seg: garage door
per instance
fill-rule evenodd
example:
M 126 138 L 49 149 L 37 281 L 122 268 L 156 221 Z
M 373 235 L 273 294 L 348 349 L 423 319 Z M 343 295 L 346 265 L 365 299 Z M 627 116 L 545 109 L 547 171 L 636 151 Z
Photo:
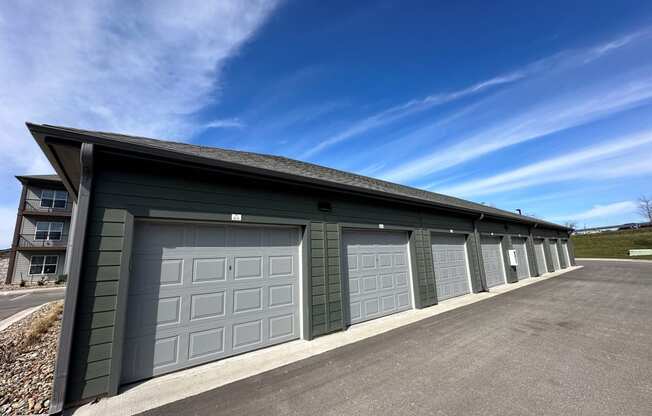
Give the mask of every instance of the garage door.
M 549 240 L 549 244 L 550 252 L 552 258 L 553 266 L 554 270 L 560 270 L 560 264 L 559 253 L 557 247 L 557 240 Z
M 516 267 L 518 281 L 530 277 L 529 265 L 527 253 L 526 242 L 526 238 L 512 238 L 512 244 L 514 249 L 516 253 L 518 263 Z
M 122 382 L 126 383 L 294 339 L 299 337 L 299 229 L 289 227 L 270 227 L 140 222 L 136 224 L 130 278 Z
M 481 249 L 485 272 L 487 287 L 489 288 L 506 283 L 504 265 L 501 246 L 501 238 L 497 237 L 493 237 L 481 236 Z
M 399 232 L 359 230 L 350 230 L 343 233 L 343 247 L 345 263 L 346 279 L 349 296 L 349 323 L 354 324 L 412 308 L 411 302 L 407 248 L 408 240 L 407 233 Z
M 536 257 L 537 266 L 540 275 L 541 275 L 547 272 L 547 264 L 545 259 L 544 244 L 544 240 L 540 239 L 536 239 L 538 240 L 534 240 L 535 257 Z
M 565 261 L 566 267 L 570 267 L 570 258 L 568 249 L 568 245 L 566 240 L 562 240 L 561 244 L 562 246 L 562 251 Z
M 436 234 L 432 234 L 431 238 L 433 261 L 436 285 L 437 298 L 439 301 L 466 294 L 470 292 L 465 243 L 465 236 L 457 234 L 448 235 Z

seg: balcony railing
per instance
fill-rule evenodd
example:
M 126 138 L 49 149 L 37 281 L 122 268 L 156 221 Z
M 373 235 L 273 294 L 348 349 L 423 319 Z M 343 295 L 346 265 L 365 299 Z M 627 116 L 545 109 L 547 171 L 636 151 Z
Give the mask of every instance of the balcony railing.
M 19 248 L 66 248 L 68 241 L 68 235 L 61 235 L 61 239 L 57 240 L 36 240 L 34 235 L 24 234 L 20 236 L 19 243 Z
M 41 199 L 27 199 L 25 201 L 24 210 L 30 212 L 46 213 L 59 214 L 71 214 L 73 205 L 71 201 L 67 201 L 65 207 L 41 207 Z

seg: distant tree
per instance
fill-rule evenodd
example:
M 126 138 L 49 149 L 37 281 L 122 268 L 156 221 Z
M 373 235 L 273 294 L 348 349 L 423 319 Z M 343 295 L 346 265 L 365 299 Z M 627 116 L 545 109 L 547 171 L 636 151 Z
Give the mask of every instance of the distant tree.
M 565 221 L 563 225 L 574 230 L 575 230 L 577 226 L 577 222 L 575 221 Z
M 638 200 L 638 210 L 639 214 L 647 220 L 647 221 L 652 222 L 652 198 L 645 196 L 641 196 Z

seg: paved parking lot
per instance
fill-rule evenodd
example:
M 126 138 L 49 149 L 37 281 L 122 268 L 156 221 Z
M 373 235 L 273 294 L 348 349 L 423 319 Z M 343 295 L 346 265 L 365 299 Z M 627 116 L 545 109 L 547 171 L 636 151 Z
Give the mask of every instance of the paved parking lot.
M 150 411 L 150 415 L 376 415 L 652 415 L 652 263 L 604 262 L 583 262 L 585 268 L 406 326 L 402 328 Z

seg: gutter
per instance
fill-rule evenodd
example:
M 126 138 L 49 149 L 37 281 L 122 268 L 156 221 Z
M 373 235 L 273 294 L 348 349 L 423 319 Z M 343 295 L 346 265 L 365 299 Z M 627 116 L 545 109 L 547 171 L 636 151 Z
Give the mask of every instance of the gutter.
M 81 270 L 86 230 L 93 178 L 93 155 L 94 145 L 89 143 L 83 143 L 81 148 L 80 157 L 81 176 L 77 201 L 77 214 L 73 232 L 69 270 L 68 280 L 63 313 L 62 324 L 59 340 L 55 367 L 52 396 L 50 402 L 49 414 L 58 414 L 62 412 L 65 403 L 67 380 L 71 355 L 76 310 L 80 283 Z

